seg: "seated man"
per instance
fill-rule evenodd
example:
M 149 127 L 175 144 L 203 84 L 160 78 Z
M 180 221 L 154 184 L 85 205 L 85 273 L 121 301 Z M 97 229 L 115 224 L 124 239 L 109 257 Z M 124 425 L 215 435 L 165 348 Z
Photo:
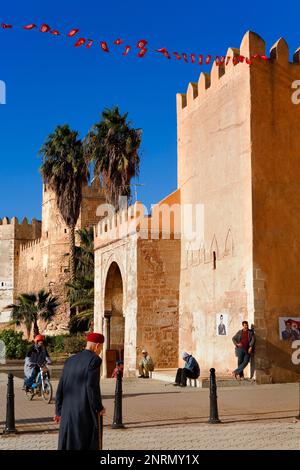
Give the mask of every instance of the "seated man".
M 26 354 L 24 368 L 24 384 L 27 388 L 31 388 L 40 370 L 39 366 L 47 363 L 51 363 L 51 361 L 47 351 L 44 345 L 44 341 L 45 339 L 43 335 L 37 335 L 34 339 L 34 345 L 30 347 Z
M 187 378 L 193 379 L 197 379 L 200 375 L 200 368 L 198 363 L 194 357 L 186 352 L 182 352 L 182 358 L 185 362 L 184 368 L 178 368 L 175 380 L 174 386 L 178 386 L 185 387 L 187 382 Z
M 144 349 L 142 350 L 143 359 L 140 361 L 139 366 L 139 378 L 149 378 L 149 372 L 152 372 L 154 369 L 154 363 L 151 357 L 149 356 L 147 351 Z

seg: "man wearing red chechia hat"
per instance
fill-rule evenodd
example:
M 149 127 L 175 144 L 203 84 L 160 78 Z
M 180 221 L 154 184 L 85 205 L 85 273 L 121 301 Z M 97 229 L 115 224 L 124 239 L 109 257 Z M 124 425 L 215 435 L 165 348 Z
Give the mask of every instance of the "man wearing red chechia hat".
M 56 408 L 54 420 L 60 424 L 58 450 L 99 450 L 100 435 L 99 422 L 98 417 L 105 415 L 105 410 L 102 404 L 100 388 L 100 368 L 102 361 L 99 355 L 102 351 L 104 340 L 104 336 L 99 333 L 89 333 L 87 336 L 87 344 L 84 350 L 68 359 L 65 363 L 56 394 Z

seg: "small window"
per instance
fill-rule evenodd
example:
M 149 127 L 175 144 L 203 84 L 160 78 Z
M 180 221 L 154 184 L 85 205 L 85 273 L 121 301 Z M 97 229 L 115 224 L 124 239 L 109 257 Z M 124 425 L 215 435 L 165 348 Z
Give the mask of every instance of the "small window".
M 4 282 L 1 282 L 1 286 L 3 287 L 4 286 Z
M 213 268 L 215 271 L 216 267 L 216 253 L 217 252 L 213 251 Z
M 65 227 L 64 232 L 65 233 L 67 233 L 67 229 Z

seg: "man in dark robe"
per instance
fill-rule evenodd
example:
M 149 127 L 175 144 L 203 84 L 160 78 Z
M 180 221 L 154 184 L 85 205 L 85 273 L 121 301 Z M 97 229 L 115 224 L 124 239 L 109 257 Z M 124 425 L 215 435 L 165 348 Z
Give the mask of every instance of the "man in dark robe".
M 105 415 L 105 410 L 102 404 L 100 388 L 100 372 L 101 360 L 99 356 L 103 347 L 104 337 L 102 334 L 94 333 L 87 334 L 87 342 L 86 349 L 68 359 L 65 363 L 56 394 L 56 408 L 54 420 L 60 423 L 58 450 L 99 450 L 99 433 L 98 416 Z

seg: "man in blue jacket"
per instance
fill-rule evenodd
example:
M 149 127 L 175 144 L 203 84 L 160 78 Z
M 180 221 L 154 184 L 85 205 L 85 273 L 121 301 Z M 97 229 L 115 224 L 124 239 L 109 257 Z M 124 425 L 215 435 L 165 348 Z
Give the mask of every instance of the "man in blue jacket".
M 182 358 L 185 362 L 184 368 L 178 368 L 176 375 L 174 386 L 178 386 L 185 387 L 187 382 L 187 378 L 196 379 L 200 376 L 200 368 L 198 363 L 194 357 L 186 352 L 182 352 Z

